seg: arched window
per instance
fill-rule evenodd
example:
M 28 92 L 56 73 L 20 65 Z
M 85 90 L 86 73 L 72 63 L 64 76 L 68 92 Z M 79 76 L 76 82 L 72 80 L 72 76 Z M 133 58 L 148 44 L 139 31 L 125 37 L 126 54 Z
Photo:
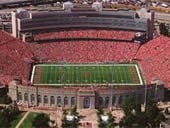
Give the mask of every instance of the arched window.
M 64 97 L 64 105 L 68 105 L 68 97 Z
M 74 106 L 75 104 L 75 97 L 71 97 L 71 106 Z
M 22 99 L 22 93 L 20 92 L 18 92 L 18 100 L 21 101 Z
M 24 93 L 24 101 L 28 101 L 28 93 Z
M 41 95 L 38 95 L 38 103 L 41 103 L 42 102 Z
M 61 98 L 59 95 L 57 98 L 57 104 L 59 107 L 62 103 Z
M 44 99 L 44 104 L 47 104 L 48 102 L 48 98 L 45 94 Z
M 103 98 L 100 96 L 98 100 L 99 104 L 99 106 L 102 106 L 103 104 Z
M 31 103 L 34 103 L 35 101 L 35 95 L 33 94 L 31 94 Z
M 109 97 L 107 97 L 109 96 L 105 97 L 105 106 L 107 107 L 109 104 Z
M 116 96 L 112 96 L 112 105 L 114 105 L 116 100 Z
M 53 104 L 55 103 L 54 96 L 51 96 L 50 99 L 50 103 Z

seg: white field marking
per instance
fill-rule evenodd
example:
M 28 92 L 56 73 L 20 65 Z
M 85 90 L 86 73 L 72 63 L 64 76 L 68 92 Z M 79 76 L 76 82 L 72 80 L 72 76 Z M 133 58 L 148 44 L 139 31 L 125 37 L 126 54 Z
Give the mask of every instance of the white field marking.
M 33 82 L 35 71 L 36 66 L 33 66 L 33 68 L 31 76 L 31 83 L 33 83 Z
M 47 84 L 48 81 L 49 84 L 48 80 L 49 76 L 47 75 L 46 76 L 45 78 L 47 79 L 45 79 Z M 49 74 L 48 73 L 51 67 L 49 68 L 47 68 L 47 72 L 45 73 Z
M 34 67 L 41 66 L 70 66 L 68 67 L 73 66 L 135 66 L 138 64 L 61 64 L 63 65 L 59 64 L 38 64 L 33 66 L 36 66 Z
M 128 81 L 127 75 L 126 76 L 125 71 L 127 74 L 126 70 L 127 69 L 123 69 L 123 75 L 125 79 L 123 80 Z
M 54 68 L 55 69 L 55 73 L 54 74 L 56 79 L 57 75 L 57 71 L 56 70 L 58 69 Z M 56 80 L 55 79 L 55 81 L 56 81 Z
M 100 83 L 81 83 L 67 84 L 68 83 L 64 84 L 51 84 L 47 83 L 49 84 L 35 84 L 33 85 L 38 85 L 43 86 L 47 85 L 50 86 L 48 85 L 57 86 L 85 86 L 83 85 L 87 86 L 86 85 L 91 86 L 95 85 L 93 86 L 99 85 L 97 86 L 103 85 L 107 86 L 110 85 L 108 86 L 117 85 L 134 85 L 132 86 L 138 85 L 142 85 L 140 84 L 134 84 L 120 83 L 122 84 L 118 83 L 106 83 L 108 84 Z
M 136 71 L 137 71 L 138 77 L 140 81 L 140 85 L 143 85 L 143 83 L 140 73 L 139 69 L 137 65 L 135 65 Z
M 61 65 L 60 63 L 60 65 L 56 64 L 38 64 L 33 66 L 33 71 L 31 77 L 31 82 L 33 83 L 33 79 L 35 72 L 35 68 L 39 66 L 70 66 L 68 67 L 73 66 L 135 66 L 138 74 L 139 80 L 140 78 L 140 83 L 135 84 L 131 83 L 120 83 L 122 84 L 118 83 L 109 83 L 105 84 L 93 83 L 88 83 L 90 84 L 85 83 L 75 84 L 76 83 L 72 84 L 56 84 L 58 83 L 54 84 L 33 84 L 35 85 L 56 85 L 56 86 L 60 85 L 58 86 L 63 85 L 61 86 L 66 85 L 97 85 L 95 84 L 102 85 L 109 85 L 107 84 L 112 85 L 143 85 L 143 82 L 140 76 L 139 68 L 138 68 L 137 64 L 73 64 L 75 65 L 71 64 L 65 64 Z

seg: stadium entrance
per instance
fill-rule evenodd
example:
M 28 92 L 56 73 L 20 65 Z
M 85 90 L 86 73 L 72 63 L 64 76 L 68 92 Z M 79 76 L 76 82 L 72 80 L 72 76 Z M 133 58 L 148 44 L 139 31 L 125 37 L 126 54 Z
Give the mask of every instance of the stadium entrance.
M 89 108 L 95 108 L 95 92 L 92 88 L 90 91 L 89 87 L 86 91 L 86 88 L 84 91 L 84 89 L 79 91 L 78 94 L 78 98 L 77 96 L 78 101 L 78 105 L 77 103 L 79 109 L 80 108 L 86 108 L 84 109 Z
M 83 108 L 90 108 L 90 97 L 85 97 L 84 100 L 83 104 Z

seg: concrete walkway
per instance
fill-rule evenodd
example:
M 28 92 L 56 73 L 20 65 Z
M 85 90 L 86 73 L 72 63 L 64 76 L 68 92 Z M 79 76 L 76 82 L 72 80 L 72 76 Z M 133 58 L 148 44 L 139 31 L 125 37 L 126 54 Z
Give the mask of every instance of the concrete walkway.
M 24 120 L 28 115 L 30 112 L 28 110 L 26 113 L 18 123 L 16 126 L 16 128 L 19 128 L 21 124 L 22 124 Z

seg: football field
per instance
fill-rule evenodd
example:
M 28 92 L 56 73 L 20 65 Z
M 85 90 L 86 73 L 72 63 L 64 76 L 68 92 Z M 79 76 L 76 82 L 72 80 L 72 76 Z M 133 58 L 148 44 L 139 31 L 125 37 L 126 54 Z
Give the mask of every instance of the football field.
M 31 81 L 34 85 L 89 85 L 102 84 L 110 85 L 108 84 L 115 85 L 113 84 L 120 85 L 142 85 L 143 83 L 138 66 L 135 64 L 65 64 L 61 65 L 57 64 L 39 64 L 33 66 Z

